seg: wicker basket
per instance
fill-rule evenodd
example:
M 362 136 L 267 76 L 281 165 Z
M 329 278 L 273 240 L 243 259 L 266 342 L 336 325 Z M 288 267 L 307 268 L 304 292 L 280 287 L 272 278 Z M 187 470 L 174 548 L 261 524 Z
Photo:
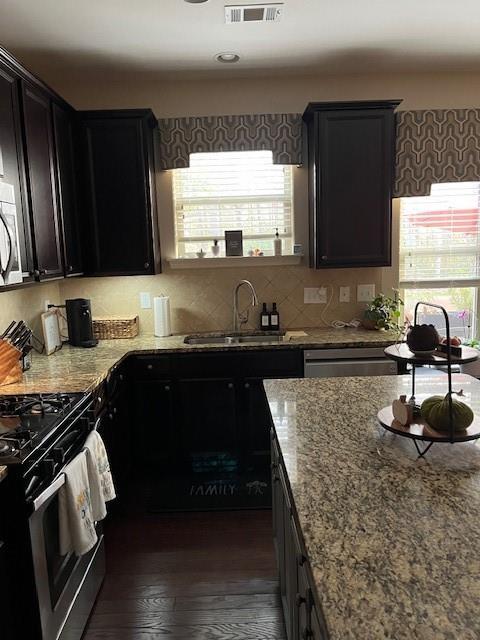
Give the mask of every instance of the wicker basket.
M 97 318 L 92 320 L 94 337 L 99 340 L 133 338 L 137 336 L 139 332 L 139 316 L 127 318 Z

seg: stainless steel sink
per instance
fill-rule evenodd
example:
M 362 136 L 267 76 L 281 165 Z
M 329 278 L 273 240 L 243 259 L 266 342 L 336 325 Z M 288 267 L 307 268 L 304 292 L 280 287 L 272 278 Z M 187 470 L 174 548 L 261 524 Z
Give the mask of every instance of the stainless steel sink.
M 285 332 L 268 332 L 248 334 L 246 333 L 233 333 L 206 334 L 190 335 L 185 337 L 184 343 L 190 345 L 206 345 L 210 344 L 215 345 L 217 344 L 222 345 L 269 342 L 282 342 Z

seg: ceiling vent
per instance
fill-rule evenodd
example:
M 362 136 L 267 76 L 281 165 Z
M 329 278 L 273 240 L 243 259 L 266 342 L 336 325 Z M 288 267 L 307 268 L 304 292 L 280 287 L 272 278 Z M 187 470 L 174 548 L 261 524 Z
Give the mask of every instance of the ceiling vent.
M 269 4 L 232 5 L 228 6 L 225 6 L 225 22 L 229 24 L 251 22 L 275 22 L 280 20 L 283 8 L 283 3 L 271 3 Z

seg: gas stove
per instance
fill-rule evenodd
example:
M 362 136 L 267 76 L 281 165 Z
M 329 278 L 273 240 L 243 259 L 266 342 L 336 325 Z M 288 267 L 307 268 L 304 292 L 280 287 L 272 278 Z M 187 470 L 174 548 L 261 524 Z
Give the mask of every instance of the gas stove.
M 22 461 L 29 453 L 46 441 L 59 422 L 72 411 L 82 397 L 82 393 L 73 393 L 67 394 L 55 393 L 53 394 L 35 394 L 4 396 L 0 395 L 0 465 L 6 465 Z

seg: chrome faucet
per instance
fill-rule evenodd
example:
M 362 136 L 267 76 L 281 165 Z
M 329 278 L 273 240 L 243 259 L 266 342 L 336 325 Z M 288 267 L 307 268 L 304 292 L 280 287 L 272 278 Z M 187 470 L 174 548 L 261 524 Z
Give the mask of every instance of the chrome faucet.
M 249 314 L 250 309 L 247 309 L 245 313 L 239 313 L 238 308 L 238 297 L 239 291 L 243 285 L 247 285 L 250 289 L 252 294 L 251 306 L 254 307 L 258 304 L 258 300 L 256 292 L 254 287 L 250 281 L 246 280 L 241 280 L 237 285 L 234 291 L 233 300 L 233 329 L 236 333 L 242 325 L 248 322 Z

